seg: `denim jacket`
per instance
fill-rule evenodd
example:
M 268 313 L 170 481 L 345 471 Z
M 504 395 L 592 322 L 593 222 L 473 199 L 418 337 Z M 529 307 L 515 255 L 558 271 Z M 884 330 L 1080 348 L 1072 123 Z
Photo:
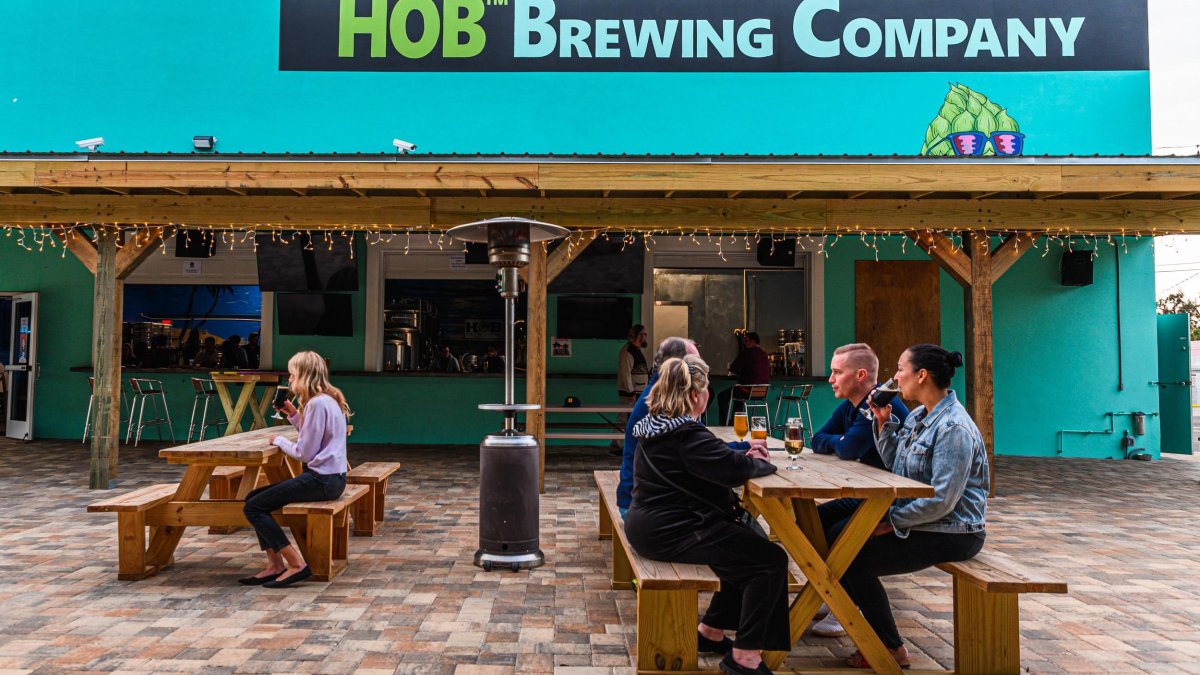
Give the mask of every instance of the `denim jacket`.
M 958 401 L 953 390 L 929 412 L 922 405 L 914 409 L 903 423 L 894 418 L 875 434 L 877 448 L 885 464 L 896 474 L 931 485 L 935 490 L 934 497 L 898 499 L 889 511 L 888 519 L 899 537 L 906 538 L 911 530 L 953 533 L 971 533 L 984 531 L 990 477 L 987 456 L 981 434 L 963 406 Z

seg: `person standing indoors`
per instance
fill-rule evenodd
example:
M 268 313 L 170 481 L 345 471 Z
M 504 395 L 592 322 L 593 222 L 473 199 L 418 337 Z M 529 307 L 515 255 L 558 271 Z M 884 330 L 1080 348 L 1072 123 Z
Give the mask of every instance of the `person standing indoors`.
M 623 525 L 631 546 L 637 553 L 653 560 L 710 565 L 721 581 L 721 590 L 715 593 L 696 631 L 699 652 L 725 654 L 718 667 L 728 675 L 771 675 L 761 659 L 762 650 L 789 650 L 791 645 L 787 596 L 787 556 L 783 549 L 733 519 L 739 503 L 732 489 L 749 479 L 774 473 L 777 468 L 769 461 L 765 441 L 753 441 L 746 452 L 731 449 L 697 420 L 708 404 L 708 365 L 697 355 L 690 354 L 682 358 L 669 358 L 660 366 L 658 378 L 648 397 L 649 414 L 635 425 L 634 434 L 640 442 L 634 461 L 634 495 Z M 725 636 L 727 630 L 737 631 L 734 641 Z
M 647 385 L 649 373 L 646 357 L 642 350 L 648 347 L 648 333 L 643 325 L 638 324 L 631 327 L 628 333 L 626 342 L 622 347 L 618 356 L 617 389 L 621 404 L 632 405 Z
M 261 349 L 259 333 L 249 333 L 247 341 L 243 348 L 247 356 L 248 366 L 251 369 L 256 369 L 260 367 Z
M 897 499 L 842 577 L 842 585 L 900 666 L 907 666 L 910 657 L 901 639 L 880 577 L 914 572 L 945 562 L 965 561 L 975 556 L 984 546 L 987 498 L 991 484 L 986 450 L 979 430 L 950 387 L 955 370 L 963 365 L 962 355 L 929 343 L 912 346 L 900 356 L 895 377 L 902 397 L 920 403 L 901 424 L 890 405 L 881 408 L 871 405 L 875 418 L 876 446 L 884 463 L 895 474 L 931 485 L 936 491 L 933 497 Z M 851 667 L 870 668 L 860 651 L 846 661 Z M 825 534 L 833 542 L 849 519 L 837 522 Z
M 875 447 L 872 425 L 874 417 L 867 403 L 867 397 L 877 386 L 879 359 L 870 346 L 864 343 L 855 343 L 837 347 L 831 360 L 829 382 L 835 397 L 843 401 L 822 428 L 812 435 L 812 450 L 818 454 L 832 454 L 843 460 L 859 461 L 870 466 L 887 470 Z M 850 517 L 862 501 L 854 498 L 841 498 L 825 503 L 819 511 L 824 529 L 830 529 L 834 524 Z M 823 637 L 842 637 L 847 633 L 838 619 L 823 605 L 817 612 L 818 621 L 811 629 L 813 634 Z M 902 424 L 908 414 L 908 408 L 897 398 L 892 401 L 892 412 Z
M 770 365 L 769 358 L 765 351 L 761 349 L 759 336 L 756 332 L 748 331 L 741 337 L 743 349 L 729 366 L 728 372 L 736 377 L 735 384 L 740 385 L 770 384 Z M 723 422 L 728 419 L 729 409 L 732 402 L 734 387 L 730 387 L 718 395 L 718 412 Z
M 293 355 L 288 363 L 289 388 L 300 404 L 298 408 L 288 401 L 279 409 L 300 432 L 295 443 L 276 435 L 271 442 L 289 456 L 307 465 L 300 475 L 282 482 L 253 490 L 247 496 L 243 512 L 258 536 L 259 543 L 267 558 L 267 567 L 254 576 L 238 579 L 242 585 L 260 585 L 270 588 L 283 588 L 308 579 L 312 573 L 297 547 L 291 544 L 271 513 L 290 503 L 339 499 L 345 489 L 348 464 L 346 453 L 347 419 L 352 414 L 341 390 L 330 384 L 326 361 L 317 352 L 305 351 Z

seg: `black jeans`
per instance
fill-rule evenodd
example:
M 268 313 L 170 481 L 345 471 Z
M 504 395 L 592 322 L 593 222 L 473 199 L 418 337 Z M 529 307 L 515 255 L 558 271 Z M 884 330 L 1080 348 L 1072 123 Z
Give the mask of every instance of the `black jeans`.
M 903 644 L 894 620 L 887 594 L 879 577 L 909 573 L 929 568 L 939 563 L 963 561 L 972 558 L 983 548 L 985 533 L 947 533 L 912 530 L 907 538 L 903 539 L 893 534 L 871 537 L 859 552 L 841 579 L 842 585 L 881 640 L 889 649 L 896 649 Z M 827 540 L 831 545 L 844 528 L 860 500 L 845 498 L 829 502 L 818 507 Z
M 282 529 L 272 516 L 272 512 L 292 503 L 311 501 L 327 501 L 339 498 L 346 487 L 346 474 L 323 475 L 307 469 L 299 475 L 286 481 L 253 490 L 247 496 L 243 510 L 244 514 L 256 533 L 262 550 L 272 550 L 277 552 L 289 545 L 289 541 Z
M 715 594 L 701 622 L 713 628 L 736 631 L 734 644 L 738 649 L 756 650 L 761 649 L 787 651 L 791 648 L 787 593 L 787 554 L 781 547 L 755 534 L 745 527 L 731 522 L 723 523 L 700 532 L 689 533 L 680 544 L 664 544 L 665 538 L 644 532 L 645 536 L 638 536 L 638 517 L 630 510 L 631 520 L 627 520 L 626 534 L 643 545 L 634 547 L 638 553 L 655 560 L 709 565 L 721 580 L 721 590 Z

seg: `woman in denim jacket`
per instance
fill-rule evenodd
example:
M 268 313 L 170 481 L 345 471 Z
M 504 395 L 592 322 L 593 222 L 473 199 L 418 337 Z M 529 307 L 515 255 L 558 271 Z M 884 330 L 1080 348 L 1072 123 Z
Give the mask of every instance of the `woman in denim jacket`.
M 881 577 L 918 571 L 945 562 L 962 561 L 974 557 L 984 545 L 985 517 L 990 481 L 986 450 L 978 428 L 949 387 L 956 368 L 963 366 L 962 355 L 928 343 L 911 347 L 900 357 L 895 377 L 904 398 L 920 403 L 901 425 L 891 414 L 891 407 L 871 407 L 876 417 L 876 446 L 885 464 L 896 474 L 931 485 L 936 490 L 933 497 L 898 499 L 842 577 L 843 586 L 901 667 L 908 667 L 908 655 L 897 629 Z M 855 653 L 847 663 L 854 667 L 869 667 L 861 653 Z

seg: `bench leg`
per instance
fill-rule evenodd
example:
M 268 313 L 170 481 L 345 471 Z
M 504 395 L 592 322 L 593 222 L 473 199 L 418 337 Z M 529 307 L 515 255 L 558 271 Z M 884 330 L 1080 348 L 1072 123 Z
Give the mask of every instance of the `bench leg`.
M 333 517 L 329 514 L 311 514 L 307 516 L 305 558 L 313 573 L 313 579 L 320 581 L 327 581 L 332 578 L 333 558 Z
M 377 505 L 376 495 L 379 490 L 379 484 L 369 483 L 370 490 L 367 495 L 355 501 L 352 507 L 353 515 L 353 536 L 375 536 L 378 519 L 382 514 L 382 510 L 376 511 Z
M 631 588 L 633 580 L 633 571 L 626 550 L 620 537 L 613 536 L 612 541 L 612 581 L 611 586 L 613 590 L 627 590 Z
M 386 506 L 385 500 L 388 489 L 388 478 L 385 478 L 379 482 L 372 494 L 374 498 L 374 517 L 375 521 L 374 526 L 376 530 L 380 528 L 385 520 Z
M 147 540 L 146 531 L 145 512 L 118 512 L 118 536 L 119 540 L 118 557 L 118 579 L 125 580 L 139 580 L 152 575 L 156 570 L 147 568 L 145 561 Z
M 598 539 L 604 540 L 607 539 L 614 539 L 613 532 L 613 523 L 609 513 L 605 497 L 601 495 L 599 501 L 599 518 Z
M 1020 673 L 1020 656 L 1018 595 L 1014 593 L 989 593 L 969 582 L 961 581 L 956 577 L 954 581 L 954 671 L 960 675 L 1016 675 Z
M 639 589 L 637 604 L 637 668 L 639 672 L 652 671 L 697 671 L 697 646 L 696 633 L 698 621 L 698 593 L 694 590 L 653 591 Z

